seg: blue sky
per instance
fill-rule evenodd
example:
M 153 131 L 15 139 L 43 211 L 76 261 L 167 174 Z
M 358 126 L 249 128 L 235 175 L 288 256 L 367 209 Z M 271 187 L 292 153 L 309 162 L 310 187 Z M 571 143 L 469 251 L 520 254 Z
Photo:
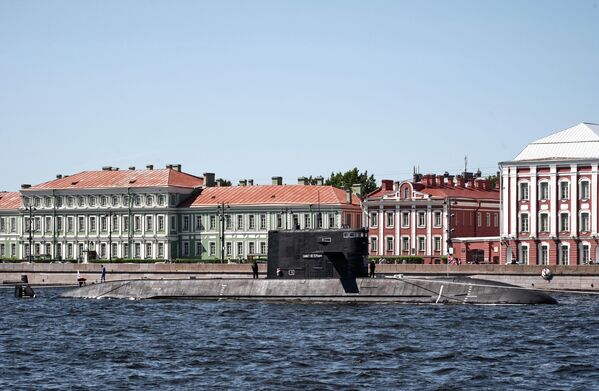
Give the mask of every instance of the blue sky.
M 246 178 L 268 184 L 272 176 L 283 176 L 286 183 L 294 183 L 299 175 L 324 175 L 357 167 L 383 179 L 406 179 L 417 164 L 422 172 L 461 171 L 467 154 L 470 168 L 495 173 L 498 161 L 511 159 L 530 141 L 581 122 L 599 122 L 599 1 L 211 1 L 6 1 L 0 1 L 0 190 L 17 190 L 21 183 L 40 183 L 57 175 L 97 169 L 105 165 L 122 167 L 181 163 L 184 170 L 198 175 L 209 171 L 234 182 Z

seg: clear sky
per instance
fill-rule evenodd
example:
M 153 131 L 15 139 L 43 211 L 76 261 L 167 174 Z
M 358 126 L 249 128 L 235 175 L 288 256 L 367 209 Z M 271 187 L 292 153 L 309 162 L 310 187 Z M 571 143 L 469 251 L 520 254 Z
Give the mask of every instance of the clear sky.
M 243 177 L 267 184 L 272 176 L 283 176 L 286 183 L 295 183 L 298 176 L 324 175 L 357 167 L 383 179 L 406 179 L 417 164 L 422 172 L 462 171 L 466 154 L 470 169 L 494 174 L 498 161 L 512 159 L 530 141 L 581 122 L 599 122 L 599 1 L 236 1 L 51 1 L 1 0 L 0 7 L 0 190 L 18 190 L 21 183 L 40 183 L 61 174 L 98 169 L 106 165 L 122 167 L 181 163 L 184 170 L 199 175 L 207 171 L 236 182 Z

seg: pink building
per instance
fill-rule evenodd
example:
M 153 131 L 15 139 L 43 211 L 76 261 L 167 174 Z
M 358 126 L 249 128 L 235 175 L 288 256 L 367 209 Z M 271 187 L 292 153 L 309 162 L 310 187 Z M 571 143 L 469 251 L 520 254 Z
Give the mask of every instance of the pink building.
M 394 182 L 390 180 L 382 180 L 382 186 L 364 198 L 363 205 L 365 217 L 364 221 L 369 229 L 370 254 L 384 256 L 416 256 L 424 258 L 425 263 L 436 263 L 453 249 L 453 239 L 461 237 L 497 237 L 499 233 L 499 191 L 491 186 L 489 181 L 468 173 L 456 177 L 449 175 L 415 175 L 413 181 Z M 477 249 L 476 260 L 490 262 L 499 262 L 499 253 L 481 252 Z M 455 252 L 455 256 L 465 261 L 470 260 L 472 254 Z
M 502 188 L 501 201 L 502 214 L 501 225 L 501 261 L 509 263 L 514 260 L 527 264 L 568 265 L 585 264 L 599 259 L 598 232 L 598 202 L 599 124 L 582 123 L 530 143 L 514 160 L 500 163 Z

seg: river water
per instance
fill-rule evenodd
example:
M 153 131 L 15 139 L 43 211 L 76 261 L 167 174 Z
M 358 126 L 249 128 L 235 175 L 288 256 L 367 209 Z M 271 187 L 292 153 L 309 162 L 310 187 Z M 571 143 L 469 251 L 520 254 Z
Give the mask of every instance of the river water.
M 37 299 L 15 299 L 11 289 L 0 289 L 0 390 L 28 389 L 85 390 L 89 389 L 168 390 L 195 389 L 354 389 L 451 390 L 459 389 L 520 390 L 599 390 L 599 296 L 575 295 L 555 295 L 561 304 L 553 306 L 508 306 L 291 304 L 231 301 L 141 301 L 60 299 L 60 289 L 37 289 Z

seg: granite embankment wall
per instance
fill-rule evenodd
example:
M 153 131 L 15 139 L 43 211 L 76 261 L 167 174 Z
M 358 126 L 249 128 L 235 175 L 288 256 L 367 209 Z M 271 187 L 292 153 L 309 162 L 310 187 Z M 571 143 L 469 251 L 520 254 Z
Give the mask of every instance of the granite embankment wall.
M 548 282 L 541 277 L 542 266 L 522 265 L 401 265 L 383 264 L 376 267 L 377 277 L 390 276 L 396 274 L 403 274 L 407 276 L 426 276 L 465 275 L 478 278 L 504 282 L 524 287 L 543 289 L 587 291 L 599 292 L 599 265 L 549 266 L 555 278 Z M 107 280 L 150 279 L 231 278 L 251 278 L 251 264 L 107 264 Z M 76 285 L 77 272 L 90 283 L 100 281 L 100 264 L 52 264 L 26 263 L 8 264 L 0 264 L 0 283 L 7 284 L 20 281 L 22 275 L 27 275 L 29 283 L 37 285 Z M 260 276 L 264 277 L 266 273 L 266 264 L 259 264 Z

